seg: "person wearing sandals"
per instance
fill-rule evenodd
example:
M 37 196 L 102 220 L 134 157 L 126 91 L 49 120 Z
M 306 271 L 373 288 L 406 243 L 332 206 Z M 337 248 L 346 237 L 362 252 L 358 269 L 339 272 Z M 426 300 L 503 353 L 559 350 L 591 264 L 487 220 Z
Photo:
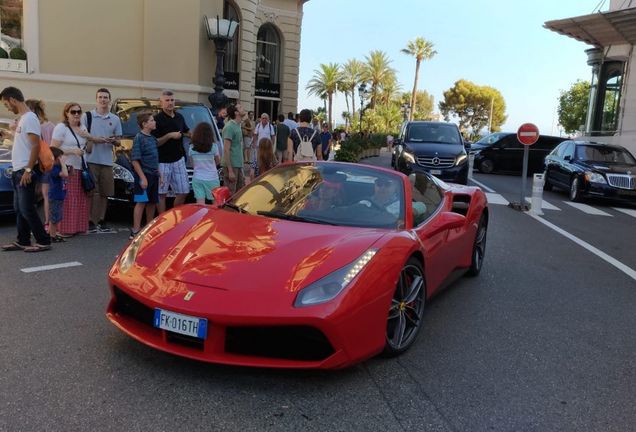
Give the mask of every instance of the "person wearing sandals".
M 70 102 L 65 105 L 63 112 L 63 121 L 55 126 L 53 133 L 51 147 L 58 147 L 64 152 L 66 164 L 68 168 L 67 191 L 64 201 L 63 212 L 65 216 L 59 226 L 59 234 L 63 237 L 68 237 L 77 234 L 86 234 L 89 226 L 89 208 L 88 203 L 89 195 L 84 191 L 81 181 L 81 173 L 85 164 L 83 159 L 87 149 L 87 140 L 92 138 L 88 133 L 86 127 L 80 124 L 82 111 L 81 106 L 75 102 Z
M 44 229 L 36 208 L 35 186 L 38 176 L 33 172 L 38 160 L 41 131 L 40 123 L 36 115 L 27 108 L 23 94 L 17 87 L 5 87 L 0 94 L 0 98 L 7 110 L 19 116 L 14 138 L 11 156 L 12 160 L 12 172 L 11 176 L 14 195 L 14 208 L 16 215 L 17 241 L 1 246 L 1 250 L 10 251 L 22 250 L 26 252 L 38 252 L 50 249 L 50 238 Z M 36 241 L 35 245 L 31 245 L 31 232 L 34 236 Z
M 49 186 L 48 190 L 49 208 L 49 233 L 52 242 L 58 243 L 65 242 L 64 238 L 58 234 L 58 227 L 60 222 L 63 218 L 63 205 L 66 193 L 66 180 L 68 176 L 68 171 L 63 158 L 63 152 L 60 148 L 53 147 L 51 150 L 55 159 L 54 164 L 49 176 Z

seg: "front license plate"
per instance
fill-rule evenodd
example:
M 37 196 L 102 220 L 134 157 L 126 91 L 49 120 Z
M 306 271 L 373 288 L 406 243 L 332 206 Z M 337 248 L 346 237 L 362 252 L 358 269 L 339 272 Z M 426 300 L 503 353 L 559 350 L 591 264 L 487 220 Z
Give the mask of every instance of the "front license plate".
M 190 316 L 156 308 L 154 315 L 154 327 L 159 328 L 181 334 L 202 339 L 206 339 L 207 333 L 207 319 Z
M 434 170 L 430 170 L 430 173 L 433 175 L 441 175 L 442 173 L 442 171 L 441 170 L 437 170 L 433 169 Z

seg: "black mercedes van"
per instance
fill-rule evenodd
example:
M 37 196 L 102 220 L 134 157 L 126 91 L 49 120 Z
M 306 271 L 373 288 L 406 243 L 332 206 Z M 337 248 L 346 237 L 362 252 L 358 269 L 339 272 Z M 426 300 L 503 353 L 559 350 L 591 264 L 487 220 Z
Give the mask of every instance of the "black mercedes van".
M 524 145 L 519 142 L 515 133 L 505 132 L 497 132 L 489 135 L 472 144 L 471 149 L 475 156 L 474 163 L 474 167 L 483 173 L 488 174 L 497 171 L 512 173 L 521 173 L 523 168 Z M 535 173 L 543 171 L 543 163 L 546 156 L 559 144 L 568 138 L 543 135 L 540 135 L 538 141 L 529 147 L 528 170 L 529 174 Z
M 471 145 L 464 142 L 457 126 L 451 123 L 424 121 L 411 121 L 403 124 L 398 138 L 394 141 L 395 161 L 394 165 L 396 169 L 408 175 L 413 172 L 428 172 L 442 180 L 455 183 L 467 184 L 468 172 L 468 158 L 467 147 Z

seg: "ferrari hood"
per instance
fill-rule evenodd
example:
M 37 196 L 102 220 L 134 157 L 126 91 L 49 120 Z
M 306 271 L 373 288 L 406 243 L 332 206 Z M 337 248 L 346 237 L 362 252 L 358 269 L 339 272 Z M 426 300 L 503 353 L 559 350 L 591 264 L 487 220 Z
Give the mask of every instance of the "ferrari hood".
M 144 273 L 190 284 L 224 290 L 259 290 L 269 287 L 284 287 L 294 291 L 355 260 L 385 234 L 386 230 L 343 227 L 295 222 L 237 213 L 194 205 L 184 206 L 164 214 L 146 234 L 136 260 L 137 264 L 144 267 Z

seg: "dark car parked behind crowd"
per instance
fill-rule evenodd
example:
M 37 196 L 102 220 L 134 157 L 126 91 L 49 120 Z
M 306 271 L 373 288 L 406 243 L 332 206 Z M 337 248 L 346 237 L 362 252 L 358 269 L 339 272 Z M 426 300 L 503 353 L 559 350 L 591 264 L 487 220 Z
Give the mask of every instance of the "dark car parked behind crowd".
M 636 205 L 636 159 L 628 150 L 620 146 L 594 142 L 578 141 L 564 141 L 545 158 L 544 190 L 550 190 L 554 187 L 568 190 L 570 201 L 580 201 L 587 197 L 598 197 L 624 201 Z
M 116 160 L 119 165 L 125 167 L 130 174 L 126 181 L 116 179 L 114 200 L 132 202 L 133 170 L 129 157 L 134 137 L 139 131 L 137 116 L 139 112 L 148 110 L 157 114 L 160 110 L 159 99 L 134 98 L 136 99 L 115 99 L 111 109 L 121 120 L 123 137 L 122 144 L 117 150 Z M 192 131 L 199 122 L 207 122 L 212 126 L 216 143 L 220 150 L 221 137 L 208 107 L 201 103 L 180 101 L 175 101 L 175 110 L 183 116 L 188 127 Z M 183 141 L 185 154 L 187 155 L 190 144 L 189 138 L 184 137 Z M 189 181 L 194 173 L 192 167 L 188 164 L 187 168 Z
M 481 172 L 487 174 L 497 171 L 517 173 L 521 173 L 523 168 L 524 145 L 519 142 L 515 133 L 503 132 L 497 132 L 489 135 L 472 144 L 471 149 L 475 156 L 474 165 Z M 564 138 L 544 135 L 540 135 L 538 141 L 529 147 L 528 170 L 529 174 L 541 172 L 543 168 L 543 162 L 546 156 L 560 143 L 567 138 Z
M 457 126 L 451 123 L 424 121 L 409 121 L 402 126 L 399 137 L 394 141 L 395 151 L 395 168 L 408 175 L 412 172 L 428 172 L 442 180 L 462 184 L 467 184 L 468 170 L 467 149 L 468 143 L 465 144 Z

